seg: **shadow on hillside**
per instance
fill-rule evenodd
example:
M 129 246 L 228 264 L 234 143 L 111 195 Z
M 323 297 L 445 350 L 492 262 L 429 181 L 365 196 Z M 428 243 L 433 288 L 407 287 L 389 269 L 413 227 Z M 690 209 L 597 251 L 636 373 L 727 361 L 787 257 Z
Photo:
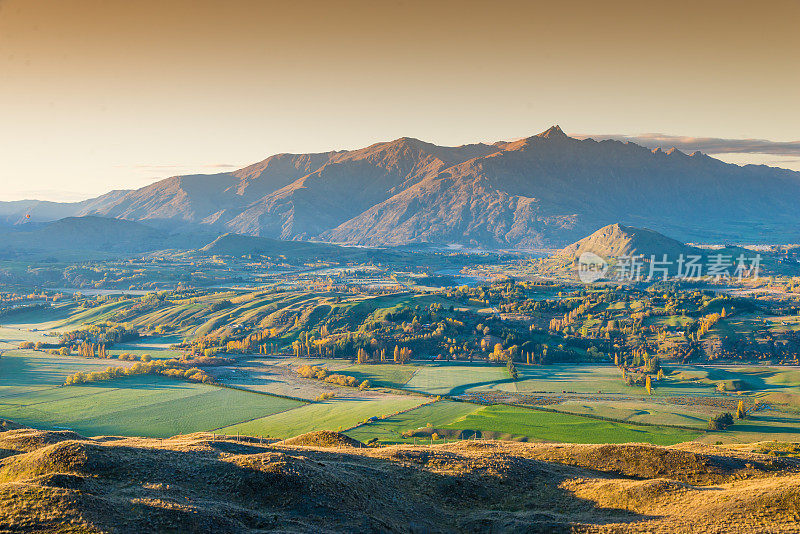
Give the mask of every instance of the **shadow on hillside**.
M 100 528 L 128 532 L 159 530 L 237 532 L 257 529 L 360 531 L 490 531 L 571 532 L 575 523 L 597 525 L 653 519 L 624 509 L 600 507 L 561 486 L 571 479 L 599 476 L 582 468 L 507 455 L 469 456 L 435 448 L 395 449 L 370 451 L 368 456 L 339 449 L 335 451 L 239 443 L 228 440 L 211 441 L 186 439 L 168 443 L 179 450 L 70 440 L 47 444 L 29 455 L 18 455 L 12 478 L 42 486 L 41 504 L 65 476 L 82 491 L 72 496 L 81 512 Z

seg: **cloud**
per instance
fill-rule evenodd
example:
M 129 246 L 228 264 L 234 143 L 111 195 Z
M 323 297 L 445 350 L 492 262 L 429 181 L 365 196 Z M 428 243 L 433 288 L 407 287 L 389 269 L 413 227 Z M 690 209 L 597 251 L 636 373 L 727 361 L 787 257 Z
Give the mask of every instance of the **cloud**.
M 611 139 L 636 143 L 650 148 L 661 147 L 665 149 L 673 146 L 684 152 L 692 152 L 697 150 L 710 154 L 767 154 L 779 156 L 800 156 L 800 141 L 778 142 L 761 139 L 733 139 L 700 137 L 676 136 L 660 133 L 645 133 L 636 135 L 608 134 L 577 134 L 573 137 L 582 138 L 592 138 L 596 140 Z
M 153 171 L 181 170 L 190 168 L 193 169 L 237 169 L 242 167 L 241 165 L 222 163 L 208 163 L 210 164 L 192 165 L 164 164 L 147 164 L 125 165 L 118 165 L 117 167 L 129 168 Z

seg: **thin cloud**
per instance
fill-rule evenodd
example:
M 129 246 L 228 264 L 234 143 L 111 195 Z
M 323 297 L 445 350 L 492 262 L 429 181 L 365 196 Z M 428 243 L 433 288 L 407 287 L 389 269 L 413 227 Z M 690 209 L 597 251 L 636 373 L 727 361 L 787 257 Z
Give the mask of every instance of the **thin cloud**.
M 660 133 L 646 133 L 637 135 L 606 134 L 594 135 L 582 134 L 573 136 L 579 138 L 592 138 L 598 140 L 611 139 L 631 142 L 651 148 L 660 147 L 664 148 L 675 147 L 682 151 L 687 152 L 699 151 L 710 154 L 726 154 L 730 153 L 751 154 L 767 154 L 781 156 L 800 156 L 800 141 L 776 142 L 763 139 L 735 139 L 677 136 Z
M 241 168 L 241 165 L 222 163 L 209 163 L 211 164 L 191 165 L 165 164 L 146 164 L 124 165 L 117 165 L 114 167 L 158 171 L 180 170 L 191 169 L 236 169 Z

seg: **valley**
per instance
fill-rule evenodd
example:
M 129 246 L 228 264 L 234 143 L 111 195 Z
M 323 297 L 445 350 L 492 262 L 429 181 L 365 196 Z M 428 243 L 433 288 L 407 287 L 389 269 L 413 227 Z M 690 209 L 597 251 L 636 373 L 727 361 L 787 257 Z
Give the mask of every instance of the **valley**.
M 281 249 L 269 255 L 238 250 L 231 254 L 196 251 L 167 251 L 51 265 L 49 280 L 17 260 L 4 265 L 20 273 L 6 282 L 0 331 L 0 417 L 42 429 L 75 431 L 87 436 L 120 435 L 161 438 L 201 431 L 224 435 L 282 439 L 317 430 L 338 431 L 369 445 L 487 439 L 539 442 L 672 444 L 691 441 L 713 444 L 800 440 L 800 298 L 793 278 L 783 273 L 753 280 L 676 280 L 670 283 L 620 283 L 610 280 L 584 286 L 555 255 L 544 259 L 516 252 L 470 254 L 442 251 L 365 251 L 309 261 L 303 252 Z M 710 428 L 713 417 L 739 411 L 743 416 L 724 428 Z M 782 273 L 786 266 L 767 256 L 765 273 Z M 634 233 L 620 242 L 632 252 L 640 246 Z M 39 286 L 33 292 L 9 291 L 33 283 Z M 772 292 L 753 293 L 756 288 L 772 288 Z

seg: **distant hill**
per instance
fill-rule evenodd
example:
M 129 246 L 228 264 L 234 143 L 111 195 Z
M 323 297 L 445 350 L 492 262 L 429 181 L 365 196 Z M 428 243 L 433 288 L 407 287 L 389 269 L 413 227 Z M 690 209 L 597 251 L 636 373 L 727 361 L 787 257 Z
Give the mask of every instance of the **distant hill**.
M 199 249 L 199 252 L 212 255 L 229 255 L 233 256 L 258 255 L 274 257 L 281 256 L 289 256 L 293 258 L 320 259 L 345 256 L 354 252 L 363 253 L 364 249 L 355 249 L 322 243 L 314 243 L 294 241 L 284 241 L 275 239 L 227 233 L 217 237 L 214 241 Z
M 47 215 L 92 215 L 137 221 L 168 230 L 213 228 L 217 235 L 227 232 L 287 240 L 323 240 L 337 243 L 379 246 L 399 246 L 411 244 L 461 245 L 494 248 L 562 247 L 601 227 L 618 222 L 635 227 L 647 227 L 685 241 L 702 243 L 755 242 L 797 242 L 800 235 L 800 212 L 796 207 L 800 194 L 800 172 L 762 166 L 728 164 L 698 152 L 689 155 L 675 149 L 664 151 L 612 140 L 574 139 L 555 126 L 540 134 L 510 142 L 444 147 L 406 137 L 356 150 L 306 154 L 279 154 L 242 169 L 226 173 L 170 177 L 135 191 L 115 192 L 77 205 L 0 205 L 0 216 L 13 223 L 30 211 L 32 220 L 47 220 Z
M 0 223 L 11 225 L 23 225 L 38 222 L 47 222 L 73 216 L 77 216 L 100 209 L 107 205 L 116 201 L 126 195 L 130 191 L 124 190 L 116 190 L 88 200 L 77 202 L 67 202 L 63 203 L 37 200 L 25 200 L 0 202 Z
M 659 258 L 665 253 L 671 258 L 677 258 L 681 255 L 701 255 L 705 253 L 700 249 L 689 246 L 652 230 L 641 228 L 636 228 L 615 223 L 601 228 L 590 235 L 560 250 L 556 255 L 568 258 L 577 258 L 585 252 L 592 252 L 605 258 L 640 255 L 647 257 L 654 255 Z
M 421 261 L 421 253 L 414 254 L 398 250 L 387 250 L 363 247 L 349 247 L 316 242 L 290 241 L 236 234 L 225 233 L 195 252 L 206 255 L 220 255 L 237 256 L 254 255 L 275 258 L 282 258 L 289 262 L 330 261 L 337 262 L 408 262 Z
M 743 266 L 751 266 L 756 259 L 756 254 L 760 256 L 757 261 L 760 275 L 778 274 L 793 275 L 800 273 L 800 264 L 784 261 L 777 255 L 766 252 L 759 252 L 736 246 L 728 246 L 721 248 L 701 248 L 687 245 L 653 230 L 614 223 L 600 228 L 588 236 L 554 253 L 546 262 L 545 269 L 552 269 L 556 272 L 574 271 L 582 254 L 589 252 L 593 253 L 614 265 L 621 256 L 641 256 L 644 263 L 642 269 L 645 276 L 649 268 L 649 262 L 653 256 L 659 262 L 663 261 L 663 255 L 667 256 L 666 261 L 670 262 L 669 272 L 672 277 L 677 274 L 678 262 L 682 255 L 686 262 L 693 256 L 701 257 L 695 262 L 702 265 L 702 273 L 708 276 L 708 267 L 719 255 L 728 266 L 719 268 L 734 276 L 737 263 L 743 256 Z
M 171 234 L 136 222 L 116 219 L 91 216 L 69 217 L 30 228 L 8 229 L 0 233 L 0 246 L 4 253 L 25 252 L 44 252 L 66 250 L 81 251 L 126 252 L 141 252 L 172 248 L 192 248 L 208 238 L 201 235 Z

